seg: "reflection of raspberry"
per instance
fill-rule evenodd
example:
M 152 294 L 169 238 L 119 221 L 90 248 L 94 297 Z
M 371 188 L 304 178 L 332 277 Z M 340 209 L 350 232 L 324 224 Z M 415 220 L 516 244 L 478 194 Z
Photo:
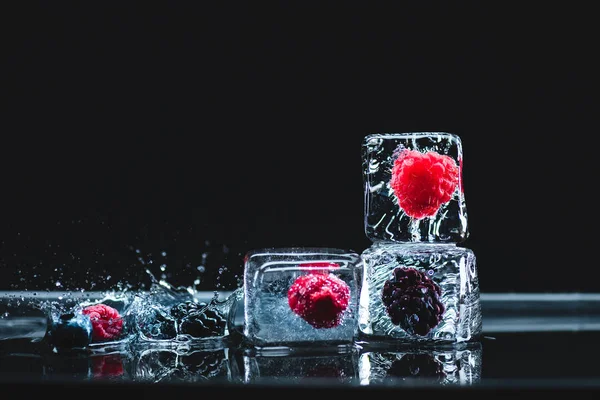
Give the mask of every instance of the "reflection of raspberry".
M 307 274 L 297 278 L 288 290 L 288 303 L 293 312 L 298 315 L 315 328 L 331 328 L 340 324 L 343 311 L 347 308 L 350 296 L 350 288 L 346 283 L 336 276 L 331 274 Z
M 90 306 L 83 309 L 82 313 L 89 316 L 91 320 L 93 328 L 92 338 L 96 341 L 104 341 L 117 339 L 121 333 L 123 325 L 123 321 L 117 310 L 105 304 L 98 304 Z
M 309 368 L 304 374 L 306 378 L 340 378 L 344 377 L 344 371 L 340 369 L 337 365 L 323 364 L 318 364 Z
M 411 334 L 426 335 L 441 322 L 445 307 L 440 299 L 441 291 L 440 287 L 424 273 L 412 268 L 398 267 L 393 270 L 393 277 L 385 282 L 382 292 L 382 301 L 393 324 L 401 326 L 407 332 Z
M 450 201 L 458 183 L 459 170 L 453 158 L 431 151 L 424 153 L 414 150 L 403 149 L 394 162 L 390 184 L 398 200 L 399 205 L 408 216 L 418 219 L 435 215 L 441 205 Z
M 110 377 L 117 377 L 122 376 L 124 372 L 123 363 L 120 354 L 110 354 L 91 358 L 93 359 L 92 368 L 93 376 L 97 378 Z

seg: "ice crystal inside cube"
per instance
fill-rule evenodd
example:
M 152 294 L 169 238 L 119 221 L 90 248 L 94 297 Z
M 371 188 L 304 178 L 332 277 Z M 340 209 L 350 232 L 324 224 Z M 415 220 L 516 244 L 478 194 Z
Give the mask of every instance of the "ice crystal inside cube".
M 246 254 L 244 264 L 244 336 L 251 343 L 257 346 L 292 346 L 306 344 L 332 344 L 351 343 L 357 333 L 358 304 L 360 285 L 362 281 L 362 260 L 358 254 L 339 249 L 317 248 L 289 248 L 275 249 L 254 250 Z M 321 292 L 310 292 L 314 288 L 296 290 L 296 311 L 301 310 L 304 314 L 293 311 L 288 294 L 295 282 L 304 282 L 303 277 L 309 275 L 315 278 L 314 282 L 331 281 L 336 283 L 333 288 L 324 287 Z M 328 300 L 337 301 L 342 288 L 345 296 L 338 314 L 331 315 Z
M 365 267 L 365 273 L 360 300 L 359 317 L 359 331 L 361 336 L 383 340 L 415 342 L 461 342 L 477 340 L 481 334 L 482 322 L 478 280 L 475 256 L 471 249 L 461 248 L 454 244 L 422 244 L 376 243 L 364 251 L 362 255 Z
M 365 385 L 405 383 L 423 383 L 445 385 L 451 384 L 460 385 L 471 385 L 481 382 L 482 350 L 481 345 L 478 344 L 460 349 L 451 348 L 445 349 L 417 350 L 413 349 L 400 351 L 368 351 L 361 354 L 358 363 L 359 376 L 361 385 Z
M 457 135 L 449 133 L 427 132 L 410 133 L 371 134 L 365 137 L 362 148 L 364 193 L 365 199 L 365 232 L 368 238 L 373 241 L 385 240 L 399 242 L 462 242 L 468 237 L 466 204 L 463 191 L 462 174 L 463 157 L 461 140 Z

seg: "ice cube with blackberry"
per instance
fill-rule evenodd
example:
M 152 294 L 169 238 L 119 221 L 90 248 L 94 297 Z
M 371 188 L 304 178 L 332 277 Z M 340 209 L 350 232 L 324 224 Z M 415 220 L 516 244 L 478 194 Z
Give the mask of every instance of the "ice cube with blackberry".
M 362 256 L 365 266 L 365 273 L 359 311 L 359 328 L 360 336 L 370 339 L 411 342 L 461 342 L 476 341 L 481 336 L 482 322 L 479 293 L 479 282 L 476 265 L 476 259 L 472 250 L 452 244 L 405 244 L 377 242 L 363 252 Z

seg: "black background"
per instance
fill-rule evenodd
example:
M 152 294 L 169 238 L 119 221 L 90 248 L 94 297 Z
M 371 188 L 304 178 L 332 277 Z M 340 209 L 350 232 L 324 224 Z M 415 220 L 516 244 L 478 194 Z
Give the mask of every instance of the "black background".
M 463 140 L 465 192 L 471 237 L 463 244 L 475 251 L 483 292 L 597 292 L 596 271 L 597 99 L 596 20 L 586 2 L 564 4 L 492 2 L 324 2 L 51 2 L 11 4 L 0 13 L 4 29 L 2 111 L 0 226 L 0 289 L 102 289 L 124 280 L 136 285 L 146 279 L 145 267 L 158 276 L 163 263 L 168 281 L 188 286 L 200 275 L 199 289 L 232 288 L 238 285 L 245 251 L 272 246 L 329 246 L 361 251 L 371 244 L 364 235 L 361 148 L 364 135 L 379 132 L 443 131 L 457 133 Z M 207 271 L 199 273 L 196 267 L 204 263 Z

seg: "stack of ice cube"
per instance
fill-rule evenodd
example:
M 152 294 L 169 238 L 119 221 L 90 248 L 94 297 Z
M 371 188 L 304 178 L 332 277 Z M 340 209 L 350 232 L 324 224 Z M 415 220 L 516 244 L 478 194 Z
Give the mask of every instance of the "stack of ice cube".
M 372 134 L 365 137 L 362 149 L 365 210 L 364 217 L 366 236 L 374 243 L 361 254 L 365 270 L 359 309 L 359 335 L 364 338 L 402 342 L 463 342 L 476 340 L 481 332 L 481 319 L 476 259 L 472 250 L 458 246 L 468 238 L 467 213 L 462 178 L 463 156 L 461 139 L 455 134 L 439 132 Z
M 447 133 L 368 134 L 363 143 L 363 169 L 365 204 L 364 216 L 365 232 L 372 245 L 360 254 L 340 249 L 322 248 L 269 248 L 247 252 L 244 262 L 244 313 L 243 336 L 255 348 L 289 348 L 327 344 L 338 345 L 351 344 L 358 338 L 374 341 L 409 342 L 465 342 L 477 340 L 481 332 L 481 321 L 478 280 L 474 253 L 470 249 L 458 246 L 468 238 L 466 208 L 462 180 L 462 144 L 458 135 Z

